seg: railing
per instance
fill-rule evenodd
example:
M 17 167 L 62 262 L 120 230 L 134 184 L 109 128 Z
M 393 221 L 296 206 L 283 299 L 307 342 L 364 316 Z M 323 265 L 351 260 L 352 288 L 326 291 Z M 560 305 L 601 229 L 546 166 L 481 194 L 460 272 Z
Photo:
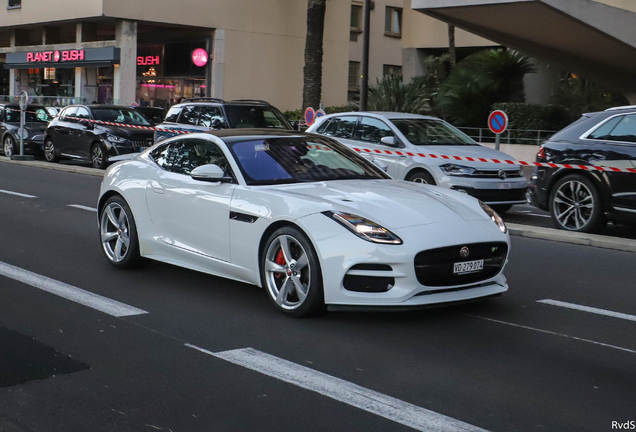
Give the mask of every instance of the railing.
M 508 129 L 500 137 L 500 143 L 505 144 L 515 144 L 540 145 L 558 131 L 542 130 Z M 487 128 L 481 128 L 459 127 L 459 129 L 476 141 L 482 143 L 495 143 L 495 135 Z
M 62 107 L 74 104 L 90 103 L 86 99 L 78 97 L 52 96 L 39 96 L 29 95 L 28 104 L 34 104 L 55 107 Z M 6 95 L 0 95 L 0 102 L 19 103 L 19 95 L 12 96 Z

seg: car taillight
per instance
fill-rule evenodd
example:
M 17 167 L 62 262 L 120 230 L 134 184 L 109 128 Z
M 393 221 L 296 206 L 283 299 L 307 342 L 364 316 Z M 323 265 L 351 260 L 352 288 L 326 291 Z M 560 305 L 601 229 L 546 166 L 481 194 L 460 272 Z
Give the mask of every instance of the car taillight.
M 546 159 L 546 157 L 545 152 L 543 147 L 540 147 L 540 149 L 536 156 L 538 162 L 540 162 Z

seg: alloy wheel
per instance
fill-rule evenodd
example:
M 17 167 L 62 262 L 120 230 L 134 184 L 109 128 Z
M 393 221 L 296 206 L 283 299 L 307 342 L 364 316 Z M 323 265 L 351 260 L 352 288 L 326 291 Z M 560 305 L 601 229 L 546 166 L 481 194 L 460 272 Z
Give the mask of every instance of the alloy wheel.
M 44 151 L 45 158 L 47 161 L 52 162 L 55 160 L 55 152 L 54 145 L 50 140 L 45 142 Z
M 11 137 L 7 137 L 6 139 L 5 137 L 4 143 L 3 150 L 6 157 L 11 158 L 13 154 L 14 145 L 13 140 Z
M 309 258 L 305 249 L 297 239 L 286 234 L 277 237 L 270 243 L 265 256 L 265 271 L 266 287 L 272 297 L 280 308 L 290 311 L 297 309 L 304 303 L 307 297 L 311 283 L 311 268 Z
M 100 230 L 102 245 L 108 259 L 115 263 L 118 263 L 125 259 L 130 247 L 130 223 L 127 215 L 123 207 L 116 202 L 111 202 L 106 207 L 102 213 L 100 224 Z
M 576 180 L 570 180 L 559 186 L 554 195 L 553 202 L 553 210 L 554 216 L 558 223 L 564 228 L 570 230 L 580 230 L 590 223 L 593 216 L 595 203 L 593 194 L 585 184 Z
M 93 147 L 92 154 L 92 163 L 93 167 L 97 168 L 102 167 L 104 155 L 100 145 L 96 145 Z

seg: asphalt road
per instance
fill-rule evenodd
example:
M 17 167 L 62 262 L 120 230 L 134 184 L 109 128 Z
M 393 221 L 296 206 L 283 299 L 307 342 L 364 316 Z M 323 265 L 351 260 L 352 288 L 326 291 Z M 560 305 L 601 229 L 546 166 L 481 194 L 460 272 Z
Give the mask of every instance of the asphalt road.
M 636 421 L 636 297 L 634 293 L 634 254 L 554 242 L 515 237 L 506 273 L 511 289 L 503 297 L 469 305 L 404 313 L 365 313 L 335 312 L 309 319 L 289 319 L 275 310 L 259 288 L 153 262 L 135 271 L 116 270 L 105 261 L 100 248 L 94 211 L 101 178 L 0 163 L 0 272 L 17 267 L 32 272 L 25 283 L 0 275 L 0 431 L 407 431 L 410 419 L 378 415 L 373 398 L 357 407 L 346 397 L 339 399 L 325 389 L 331 376 L 340 379 L 337 390 L 354 384 L 392 398 L 393 405 L 428 409 L 413 413 L 414 421 L 441 420 L 424 431 L 451 431 L 452 419 L 489 431 L 612 431 L 612 422 Z M 118 318 L 34 287 L 40 275 L 148 312 Z M 271 363 L 311 378 L 313 370 L 321 372 L 322 385 L 298 386 L 290 377 L 270 376 L 228 361 L 229 355 L 251 347 L 270 356 Z

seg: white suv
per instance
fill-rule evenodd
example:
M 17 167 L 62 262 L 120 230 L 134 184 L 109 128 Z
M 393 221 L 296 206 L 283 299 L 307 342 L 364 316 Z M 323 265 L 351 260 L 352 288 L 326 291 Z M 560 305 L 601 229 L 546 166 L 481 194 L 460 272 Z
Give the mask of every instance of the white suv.
M 331 137 L 351 148 L 367 148 L 375 150 L 401 151 L 442 155 L 494 159 L 514 159 L 504 153 L 480 145 L 448 123 L 437 118 L 412 114 L 389 112 L 351 112 L 323 116 L 306 131 Z M 510 209 L 513 205 L 526 203 L 526 193 L 527 183 L 521 165 L 516 165 L 462 161 L 453 161 L 437 158 L 413 156 L 401 156 L 393 154 L 369 154 L 361 153 L 372 160 L 384 162 L 387 166 L 386 170 L 393 178 L 432 184 L 464 192 L 492 206 L 499 212 L 504 212 Z

